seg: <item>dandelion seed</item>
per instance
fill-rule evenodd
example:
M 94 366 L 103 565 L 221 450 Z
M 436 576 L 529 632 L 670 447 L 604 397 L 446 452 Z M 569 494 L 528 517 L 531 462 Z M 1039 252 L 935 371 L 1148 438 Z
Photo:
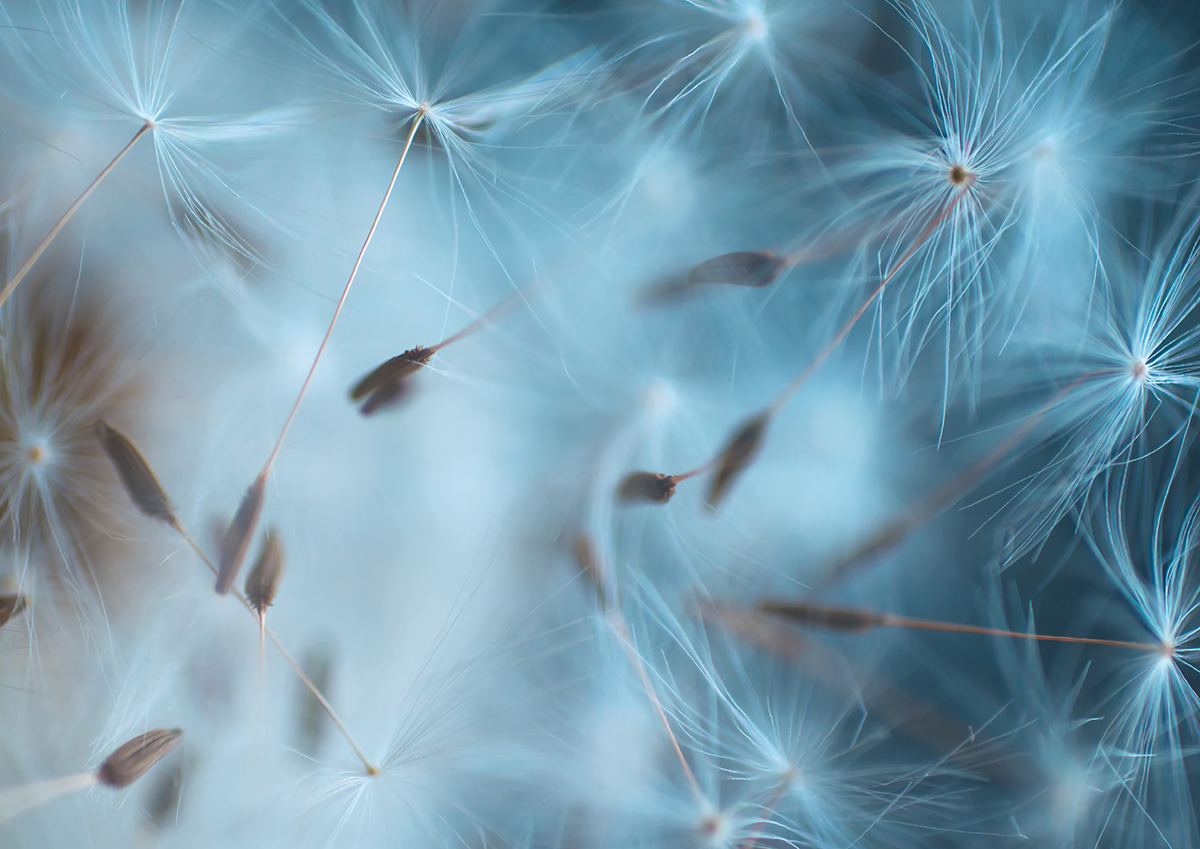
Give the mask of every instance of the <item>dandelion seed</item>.
M 659 503 L 666 503 L 674 495 L 676 485 L 679 481 L 678 477 L 652 472 L 635 472 L 628 475 L 622 482 L 618 491 L 618 495 L 621 500 L 629 502 L 648 501 Z
M 854 632 L 871 630 L 885 622 L 881 615 L 861 610 L 803 604 L 784 604 L 773 602 L 762 602 L 758 608 L 764 612 L 779 615 L 797 624 L 830 630 Z
M 409 390 L 406 378 L 427 365 L 434 353 L 434 349 L 421 346 L 417 346 L 385 362 L 359 380 L 350 392 L 350 399 L 355 402 L 366 399 L 365 403 L 360 407 L 360 413 L 365 416 L 394 405 L 407 397 Z
M 770 251 L 744 251 L 730 253 L 711 258 L 692 267 L 686 273 L 669 276 L 651 285 L 642 297 L 645 302 L 653 303 L 671 300 L 685 295 L 699 287 L 709 285 L 727 285 L 756 288 L 763 288 L 774 284 L 784 272 L 795 263 L 796 259 L 790 255 L 778 255 Z
M 745 422 L 734 435 L 720 456 L 720 462 L 708 492 L 707 501 L 710 506 L 716 507 L 729 488 L 753 461 L 761 447 L 761 443 L 770 420 L 770 413 L 758 415 Z
M 285 565 L 283 546 L 276 531 L 269 528 L 265 534 L 263 550 L 247 578 L 244 591 L 246 599 L 257 614 L 260 626 L 260 671 L 263 664 L 263 653 L 265 638 L 265 609 L 272 604 L 282 578 Z
M 283 546 L 276 531 L 270 529 L 265 533 L 263 550 L 247 578 L 245 586 L 245 597 L 261 618 L 265 615 L 265 609 L 272 605 L 283 575 L 285 564 Z
M 115 750 L 102 764 L 95 775 L 99 782 L 115 789 L 123 789 L 137 780 L 161 759 L 175 749 L 181 741 L 183 733 L 181 729 L 155 729 L 132 739 Z
M 26 610 L 28 605 L 28 599 L 23 595 L 15 594 L 0 595 L 0 628 L 6 624 L 13 618 Z
M 133 443 L 125 436 L 100 419 L 94 425 L 96 435 L 114 466 L 130 498 L 142 513 L 150 518 L 162 521 L 175 530 L 180 530 L 180 525 L 172 510 L 168 496 L 159 483 L 149 465 Z
M 426 366 L 434 354 L 446 347 L 470 335 L 487 324 L 494 321 L 520 303 L 527 302 L 529 292 L 516 291 L 461 330 L 431 347 L 418 346 L 386 361 L 361 379 L 351 388 L 350 399 L 354 402 L 367 398 L 360 408 L 360 414 L 368 416 L 379 410 L 394 406 L 409 395 L 408 378 Z
M 262 471 L 246 492 L 223 538 L 216 585 L 216 593 L 225 595 L 235 580 L 246 555 L 263 506 L 266 483 L 266 473 Z

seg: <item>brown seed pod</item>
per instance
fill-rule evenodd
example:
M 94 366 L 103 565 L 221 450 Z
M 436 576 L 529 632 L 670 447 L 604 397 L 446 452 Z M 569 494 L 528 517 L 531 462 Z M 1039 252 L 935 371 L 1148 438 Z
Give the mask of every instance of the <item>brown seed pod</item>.
M 163 757 L 172 751 L 179 745 L 183 733 L 181 729 L 155 729 L 132 739 L 111 753 L 96 772 L 97 781 L 118 790 L 127 787 L 138 779 Z
M 103 448 L 116 470 L 130 498 L 138 509 L 147 517 L 161 521 L 173 528 L 179 529 L 179 523 L 172 510 L 168 496 L 157 480 L 151 468 L 131 440 L 102 420 L 97 420 L 94 425 L 94 431 Z
M 269 529 L 265 534 L 263 550 L 245 582 L 245 594 L 248 602 L 261 617 L 267 607 L 271 606 L 280 584 L 285 566 L 285 551 L 277 533 L 274 529 Z
M 384 362 L 357 382 L 351 389 L 350 399 L 356 402 L 377 391 L 397 384 L 417 371 L 427 365 L 434 352 L 432 348 L 417 346 Z
M 778 616 L 798 625 L 847 632 L 866 632 L 885 623 L 885 619 L 882 615 L 869 611 L 856 609 L 833 607 L 803 603 L 793 603 L 770 601 L 764 601 L 759 604 L 759 609 L 766 613 Z
M 770 418 L 770 413 L 764 413 L 755 416 L 744 423 L 733 436 L 722 453 L 720 464 L 711 484 L 707 499 L 710 506 L 716 507 L 734 481 L 753 461 L 759 449 Z
M 25 596 L 18 594 L 7 594 L 5 595 L 0 595 L 0 627 L 8 623 L 11 619 L 26 610 L 29 602 Z
M 245 494 L 233 519 L 224 535 L 215 591 L 220 595 L 226 594 L 236 578 L 249 547 L 250 542 L 261 512 L 265 496 L 266 476 L 265 471 L 257 477 Z
M 716 256 L 693 266 L 684 273 L 668 276 L 651 285 L 645 294 L 645 300 L 652 303 L 669 300 L 687 294 L 699 286 L 710 285 L 729 285 L 745 287 L 760 288 L 772 285 L 794 261 L 786 255 L 780 256 L 771 251 L 741 251 Z
M 624 478 L 618 490 L 618 499 L 624 502 L 635 502 L 648 501 L 656 503 L 667 503 L 674 494 L 679 479 L 675 476 L 649 472 L 634 472 Z

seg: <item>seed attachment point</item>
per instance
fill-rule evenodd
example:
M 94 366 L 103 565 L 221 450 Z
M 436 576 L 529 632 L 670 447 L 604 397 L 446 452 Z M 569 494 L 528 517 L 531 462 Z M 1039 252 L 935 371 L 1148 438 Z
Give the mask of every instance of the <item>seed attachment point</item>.
M 364 401 L 359 411 L 365 416 L 394 405 L 403 400 L 412 391 L 406 379 L 428 364 L 436 349 L 418 345 L 384 362 L 357 382 L 350 391 L 350 400 L 356 403 Z

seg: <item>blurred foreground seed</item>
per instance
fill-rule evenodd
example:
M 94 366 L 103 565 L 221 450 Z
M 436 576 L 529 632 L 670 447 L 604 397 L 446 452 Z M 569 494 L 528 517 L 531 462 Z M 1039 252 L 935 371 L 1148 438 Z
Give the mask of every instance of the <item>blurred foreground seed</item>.
M 179 530 L 180 525 L 172 510 L 168 497 L 145 459 L 128 438 L 101 420 L 97 420 L 94 427 L 97 438 L 101 441 L 102 447 L 114 466 L 131 500 L 144 515 L 164 522 L 174 529 Z
M 96 774 L 97 781 L 116 789 L 125 788 L 137 780 L 155 764 L 179 745 L 183 733 L 181 729 L 155 729 L 132 739 L 115 750 L 102 764 Z
M 9 594 L 5 595 L 0 595 L 0 626 L 7 624 L 7 622 L 24 611 L 28 607 L 28 602 L 25 596 L 18 594 Z
M 743 287 L 760 288 L 772 285 L 786 269 L 796 262 L 788 255 L 777 255 L 771 251 L 739 251 L 716 256 L 695 265 L 683 273 L 668 276 L 651 285 L 645 295 L 645 302 L 652 303 L 667 301 L 687 294 L 697 287 L 708 285 L 730 285 Z
M 648 501 L 658 503 L 667 503 L 675 492 L 675 488 L 679 480 L 678 476 L 674 476 L 651 472 L 633 472 L 623 479 L 618 491 L 618 495 L 621 501 L 628 502 Z
M 602 609 L 607 609 L 609 605 L 607 583 L 598 557 L 591 536 L 585 532 L 580 532 L 575 538 L 572 546 L 574 555 L 583 572 L 592 584 Z
M 296 734 L 296 750 L 309 757 L 316 757 L 319 753 L 323 743 L 328 722 L 326 713 L 317 699 L 308 688 L 300 688 L 299 695 Z M 333 669 L 333 658 L 328 647 L 322 645 L 306 652 L 302 665 L 304 671 L 317 689 L 324 693 L 330 692 Z
M 751 464 L 761 445 L 771 413 L 767 412 L 757 415 L 744 423 L 729 442 L 721 455 L 720 464 L 714 477 L 707 498 L 709 506 L 716 507 L 728 489 L 740 474 Z
M 766 601 L 759 604 L 759 609 L 765 613 L 776 615 L 795 624 L 832 630 L 851 632 L 863 632 L 871 630 L 885 623 L 885 616 L 869 611 L 855 609 L 823 606 L 803 603 L 789 603 Z
M 247 553 L 252 535 L 260 516 L 265 496 L 266 470 L 255 479 L 245 494 L 233 519 L 224 535 L 215 591 L 222 595 L 226 594 L 236 578 Z

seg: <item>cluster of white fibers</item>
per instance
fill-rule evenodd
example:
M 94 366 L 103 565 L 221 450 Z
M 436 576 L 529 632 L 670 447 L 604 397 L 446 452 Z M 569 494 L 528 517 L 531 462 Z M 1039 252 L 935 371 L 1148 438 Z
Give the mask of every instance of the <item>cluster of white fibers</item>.
M 1197 414 L 1200 404 L 1199 14 L 1144 0 L 261 0 L 0 0 L 0 847 L 438 847 L 468 849 L 812 849 L 1048 846 L 1200 849 L 1200 590 Z

